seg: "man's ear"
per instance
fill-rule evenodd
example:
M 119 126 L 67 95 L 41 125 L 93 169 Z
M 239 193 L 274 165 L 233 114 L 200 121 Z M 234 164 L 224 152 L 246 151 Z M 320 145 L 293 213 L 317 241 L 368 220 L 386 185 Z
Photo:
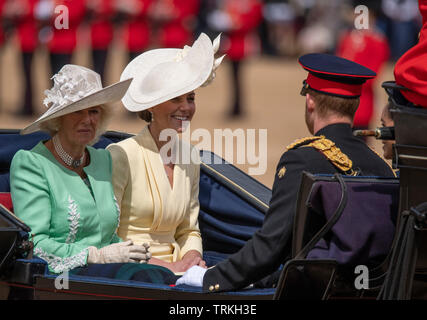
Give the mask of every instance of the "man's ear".
M 314 100 L 313 96 L 311 96 L 308 92 L 306 95 L 306 99 L 307 111 L 311 113 L 314 112 L 315 108 L 316 108 L 316 104 Z

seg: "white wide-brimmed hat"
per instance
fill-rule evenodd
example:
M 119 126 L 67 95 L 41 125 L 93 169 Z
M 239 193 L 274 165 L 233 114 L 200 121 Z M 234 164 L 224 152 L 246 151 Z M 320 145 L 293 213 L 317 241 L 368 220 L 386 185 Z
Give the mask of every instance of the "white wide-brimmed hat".
M 168 48 L 156 49 L 145 52 L 138 56 L 129 63 L 121 74 L 120 80 L 124 80 L 134 78 L 128 90 L 122 99 L 122 102 L 129 111 L 135 112 L 142 111 L 174 98 L 192 91 L 211 82 L 215 76 L 215 71 L 221 63 L 224 56 L 217 59 L 214 56 L 218 50 L 220 42 L 220 35 L 212 42 L 206 34 L 202 33 L 191 47 L 186 46 L 182 49 Z
M 122 98 L 132 81 L 131 78 L 118 82 L 107 87 L 103 88 L 100 75 L 90 69 L 76 65 L 68 64 L 63 66 L 59 72 L 52 77 L 54 81 L 54 86 L 50 89 L 45 91 L 46 98 L 44 100 L 44 105 L 49 108 L 46 112 L 30 125 L 20 131 L 21 134 L 26 134 L 34 132 L 40 129 L 40 124 L 48 120 L 52 119 L 74 112 L 96 106 L 118 101 Z

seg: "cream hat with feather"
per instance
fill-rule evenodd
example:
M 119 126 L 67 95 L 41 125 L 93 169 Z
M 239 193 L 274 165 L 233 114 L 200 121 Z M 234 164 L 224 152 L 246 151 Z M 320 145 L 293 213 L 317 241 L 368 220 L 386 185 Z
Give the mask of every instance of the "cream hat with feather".
M 127 79 L 103 88 L 99 74 L 87 68 L 76 65 L 68 64 L 63 66 L 59 72 L 52 77 L 54 81 L 54 86 L 50 89 L 45 91 L 46 98 L 44 100 L 44 105 L 49 108 L 46 112 L 30 125 L 20 131 L 21 134 L 26 134 L 34 132 L 40 129 L 40 124 L 48 120 L 52 119 L 74 112 L 86 109 L 92 107 L 118 101 L 122 98 L 133 79 Z
M 220 35 L 212 42 L 206 34 L 202 33 L 191 47 L 186 46 L 182 49 L 166 48 L 150 50 L 139 55 L 128 64 L 121 75 L 120 80 L 124 81 L 125 79 L 134 78 L 128 90 L 122 99 L 123 104 L 129 111 L 136 112 L 142 111 L 206 85 L 210 83 L 215 76 L 215 71 L 223 60 L 224 56 L 217 59 L 214 56 L 218 50 L 220 42 Z

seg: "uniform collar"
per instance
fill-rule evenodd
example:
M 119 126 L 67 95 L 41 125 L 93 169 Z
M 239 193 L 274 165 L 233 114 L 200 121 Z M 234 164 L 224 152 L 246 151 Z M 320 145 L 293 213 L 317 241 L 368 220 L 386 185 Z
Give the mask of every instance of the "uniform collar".
M 336 124 L 331 124 L 324 127 L 315 133 L 316 137 L 317 136 L 323 135 L 327 137 L 330 136 L 344 135 L 342 134 L 352 135 L 352 129 L 350 124 L 346 123 L 334 123 Z

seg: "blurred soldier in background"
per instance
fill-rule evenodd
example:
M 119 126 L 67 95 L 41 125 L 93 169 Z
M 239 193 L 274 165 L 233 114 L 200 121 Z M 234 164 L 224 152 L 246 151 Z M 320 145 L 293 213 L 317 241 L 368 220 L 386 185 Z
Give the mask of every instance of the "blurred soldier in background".
M 300 54 L 315 52 L 329 53 L 333 53 L 335 48 L 337 36 L 344 26 L 344 11 L 348 6 L 350 0 L 318 0 L 314 1 L 304 0 L 292 0 L 299 16 L 300 22 L 301 25 L 297 35 L 297 46 Z
M 35 8 L 39 0 L 6 0 L 3 12 L 3 16 L 7 19 L 9 24 L 14 27 L 17 34 L 19 46 L 21 54 L 24 82 L 23 86 L 24 96 L 21 106 L 17 113 L 18 116 L 30 116 L 34 115 L 32 81 L 32 64 L 34 53 L 38 45 L 38 29 L 37 22 L 34 15 Z
M 349 7 L 348 18 L 349 28 L 341 34 L 338 42 L 336 55 L 340 56 L 358 63 L 374 71 L 378 75 L 390 57 L 390 53 L 388 41 L 384 34 L 376 27 L 376 18 L 380 11 L 380 3 L 375 0 L 365 0 L 363 1 L 357 0 L 353 2 L 354 7 Z M 369 128 L 373 117 L 375 100 L 374 93 L 375 79 L 369 79 L 363 87 L 359 106 L 356 112 L 353 125 L 353 129 L 365 129 Z M 359 4 L 364 5 L 368 8 L 369 16 L 367 23 L 367 29 L 356 29 L 354 23 L 355 17 L 354 10 Z
M 192 43 L 194 36 L 194 30 L 196 26 L 196 19 L 200 6 L 199 0 L 156 0 L 150 11 L 150 18 L 153 35 L 153 45 L 156 47 L 182 48 L 184 45 L 188 45 Z
M 116 11 L 121 15 L 124 20 L 124 24 L 123 28 L 125 44 L 129 55 L 128 57 L 130 61 L 143 52 L 150 46 L 150 28 L 148 18 L 148 12 L 151 6 L 155 2 L 152 0 L 115 0 Z
M 259 28 L 262 51 L 263 54 L 292 56 L 296 54 L 296 48 L 295 44 L 297 28 L 297 16 L 295 8 L 291 5 L 290 1 L 282 0 L 265 0 L 263 8 L 263 19 Z
M 122 30 L 123 40 L 128 53 L 128 62 L 132 61 L 135 58 L 146 50 L 147 50 L 151 43 L 152 39 L 148 14 L 149 10 L 156 0 L 114 0 L 116 11 L 118 15 L 118 24 L 122 24 L 123 26 Z M 130 118 L 134 118 L 135 114 L 131 112 L 126 112 L 126 116 Z
M 232 91 L 233 99 L 229 113 L 229 117 L 237 117 L 242 115 L 242 101 L 241 64 L 248 56 L 260 50 L 260 46 L 257 29 L 262 19 L 262 2 L 258 0 L 217 0 L 217 8 L 208 15 L 207 19 L 209 27 L 215 31 L 224 33 L 223 50 L 232 63 Z
M 36 9 L 36 16 L 44 28 L 41 35 L 42 41 L 47 44 L 48 49 L 50 56 L 51 74 L 57 74 L 63 65 L 71 63 L 73 54 L 77 45 L 77 32 L 80 25 L 84 18 L 86 10 L 85 0 L 40 0 Z
M 114 0 L 90 0 L 86 2 L 87 8 L 87 12 L 89 20 L 90 33 L 91 49 L 93 65 L 93 69 L 100 75 L 104 86 L 106 85 L 105 76 L 105 67 L 108 56 L 108 51 L 114 36 L 113 20 L 115 12 L 114 4 Z
M 381 20 L 382 24 L 382 28 L 389 38 L 391 50 L 391 57 L 394 61 L 398 59 L 418 41 L 417 37 L 421 22 L 421 16 L 418 9 L 418 0 L 382 0 L 381 2 L 382 8 L 381 8 L 383 15 Z

